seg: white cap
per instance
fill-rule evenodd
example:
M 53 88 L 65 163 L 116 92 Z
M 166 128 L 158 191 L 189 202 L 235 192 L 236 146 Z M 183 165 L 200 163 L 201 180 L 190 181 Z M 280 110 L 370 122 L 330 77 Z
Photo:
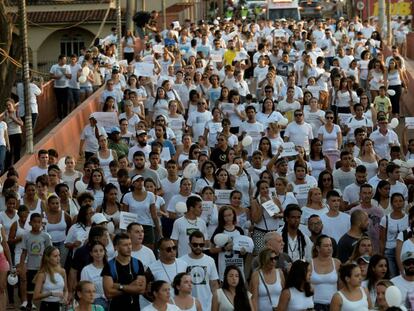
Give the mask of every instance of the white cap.
M 94 224 L 101 224 L 105 222 L 109 222 L 108 221 L 105 216 L 101 213 L 96 213 L 92 216 L 91 221 Z

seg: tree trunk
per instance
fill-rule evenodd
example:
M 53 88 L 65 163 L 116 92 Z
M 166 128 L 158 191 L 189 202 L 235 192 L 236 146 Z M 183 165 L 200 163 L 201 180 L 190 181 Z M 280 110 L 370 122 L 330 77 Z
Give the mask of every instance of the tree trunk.
M 15 59 L 20 61 L 21 52 L 20 47 L 19 41 L 13 33 L 13 24 L 11 16 L 6 15 L 4 1 L 0 1 L 0 48 L 4 50 L 6 54 Z M 0 112 L 4 111 L 5 107 L 5 99 L 11 96 L 11 91 L 16 79 L 16 73 L 17 67 L 10 62 L 10 60 L 4 60 L 4 56 L 0 54 Z

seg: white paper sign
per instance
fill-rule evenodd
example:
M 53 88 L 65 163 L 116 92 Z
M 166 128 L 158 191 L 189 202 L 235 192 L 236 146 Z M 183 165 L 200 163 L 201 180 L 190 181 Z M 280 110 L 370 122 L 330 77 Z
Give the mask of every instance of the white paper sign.
M 405 125 L 406 125 L 408 129 L 414 129 L 414 117 L 406 117 L 405 120 Z
M 348 124 L 349 119 L 353 116 L 352 115 L 351 113 L 338 113 L 338 117 L 339 125 L 344 125 Z
M 294 192 L 296 199 L 301 200 L 305 199 L 306 200 L 308 196 L 309 190 L 311 189 L 311 185 L 307 184 L 301 184 L 299 185 L 295 185 L 294 188 Z
M 119 66 L 122 66 L 127 67 L 128 65 L 128 60 L 122 60 L 120 61 L 119 62 Z
M 210 55 L 211 59 L 212 62 L 216 62 L 217 63 L 222 62 L 222 55 L 220 54 L 212 54 Z
M 233 190 L 215 190 L 216 202 L 217 205 L 225 205 L 230 204 L 230 195 L 232 191 Z
M 162 45 L 154 45 L 153 48 L 154 53 L 157 53 L 162 54 L 164 50 L 164 46 Z
M 298 154 L 297 150 L 295 148 L 295 144 L 292 142 L 286 142 L 282 144 L 282 146 L 283 150 L 280 156 L 281 157 L 285 157 L 294 156 Z
M 94 116 L 97 121 L 98 125 L 103 127 L 106 128 L 111 128 L 117 126 L 119 126 L 119 121 L 116 112 L 94 112 Z
M 264 202 L 261 204 L 262 206 L 266 211 L 269 215 L 270 216 L 272 216 L 276 214 L 280 213 L 280 209 L 275 203 L 273 200 L 269 200 L 265 202 Z
M 133 222 L 136 222 L 137 220 L 137 216 L 136 214 L 122 211 L 121 213 L 120 211 L 120 223 L 119 225 L 120 229 L 125 230 L 126 230 L 128 225 Z
M 223 113 L 230 112 L 228 113 L 233 112 L 234 108 L 234 105 L 231 103 L 223 103 L 221 106 L 222 111 Z
M 135 68 L 134 73 L 136 76 L 151 77 L 153 76 L 154 66 L 154 64 L 152 63 L 140 62 L 136 63 L 135 64 Z
M 212 214 L 212 211 L 214 207 L 214 203 L 211 201 L 202 201 L 202 216 L 205 220 L 206 219 Z
M 254 248 L 254 244 L 252 239 L 250 237 L 243 235 L 237 235 L 239 236 L 234 236 L 232 241 L 233 243 L 233 250 L 236 251 L 240 251 L 243 249 L 248 253 L 252 253 Z

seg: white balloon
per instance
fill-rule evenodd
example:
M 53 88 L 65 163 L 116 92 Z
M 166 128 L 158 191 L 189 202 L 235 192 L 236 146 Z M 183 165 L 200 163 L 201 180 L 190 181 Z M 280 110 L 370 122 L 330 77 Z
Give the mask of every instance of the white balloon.
M 17 284 L 18 282 L 18 278 L 17 274 L 13 273 L 10 273 L 7 278 L 7 281 L 9 285 L 13 286 Z
M 186 203 L 182 202 L 177 202 L 175 206 L 176 212 L 182 214 L 183 214 L 187 212 L 187 208 Z
M 57 165 L 61 171 L 62 172 L 66 171 L 65 170 L 65 163 L 66 157 L 67 156 L 63 157 L 58 161 Z
M 85 83 L 87 81 L 87 77 L 85 75 L 81 75 L 78 79 L 80 83 Z
M 220 234 L 215 235 L 214 240 L 214 244 L 219 247 L 223 247 L 229 240 L 229 236 L 228 235 L 223 233 L 218 233 Z
M 284 118 L 280 120 L 279 119 L 278 124 L 281 126 L 286 126 L 288 123 L 288 119 Z
M 230 166 L 228 170 L 229 173 L 234 176 L 238 174 L 240 169 L 240 168 L 237 164 L 234 164 L 230 165 Z
M 190 163 L 184 168 L 183 172 L 183 176 L 190 179 L 195 178 L 198 172 L 198 168 L 197 167 L 194 163 Z
M 86 66 L 82 68 L 82 75 L 87 76 L 89 75 L 90 71 L 90 69 Z
M 394 163 L 398 165 L 398 166 L 402 166 L 403 162 L 403 161 L 399 159 L 396 159 L 392 161 Z
M 396 94 L 395 90 L 391 89 L 390 89 L 388 90 L 387 91 L 388 95 L 393 96 Z
M 398 287 L 394 286 L 391 286 L 386 289 L 385 296 L 386 301 L 389 307 L 394 307 L 392 306 L 398 307 L 400 306 L 402 301 L 402 297 L 401 292 Z
M 414 168 L 414 159 L 410 159 L 405 163 L 409 166 L 407 167 Z
M 398 127 L 399 123 L 399 120 L 397 118 L 393 118 L 390 122 L 389 126 L 391 127 L 389 128 L 396 129 L 394 128 Z
M 251 136 L 247 135 L 243 138 L 242 143 L 243 147 L 247 147 L 247 146 L 251 145 L 253 140 Z

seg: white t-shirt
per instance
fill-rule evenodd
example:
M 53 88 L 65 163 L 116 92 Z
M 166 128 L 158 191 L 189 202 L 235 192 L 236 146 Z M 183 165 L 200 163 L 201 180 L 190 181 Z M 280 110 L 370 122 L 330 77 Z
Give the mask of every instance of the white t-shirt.
M 60 78 L 54 80 L 54 87 L 57 88 L 67 88 L 69 85 L 69 79 L 64 75 L 67 74 L 71 74 L 70 66 L 69 65 L 65 65 L 61 66 L 59 64 L 55 64 L 50 68 L 50 73 Z
M 0 145 L 5 146 L 6 146 L 6 140 L 5 140 L 7 128 L 7 124 L 3 121 L 1 121 L 0 124 Z
M 207 240 L 209 239 L 206 224 L 204 220 L 198 217 L 195 221 L 189 220 L 184 216 L 177 219 L 174 223 L 172 232 L 171 239 L 178 241 L 178 248 L 177 253 L 179 257 L 183 256 L 189 253 L 190 249 L 189 245 L 189 237 L 192 232 L 197 231 L 201 231 L 204 235 L 205 239 Z
M 136 251 L 132 251 L 131 256 L 139 260 L 143 263 L 144 267 L 144 270 L 146 270 L 149 266 L 152 263 L 156 261 L 156 258 L 153 251 L 149 248 L 144 245 L 142 245 L 141 249 Z
M 385 230 L 387 227 L 386 237 L 386 241 L 385 248 L 388 249 L 392 249 L 396 247 L 396 243 L 398 235 L 401 232 L 408 228 L 409 224 L 408 217 L 408 215 L 404 215 L 404 217 L 400 219 L 393 219 L 390 215 L 386 215 L 381 218 L 380 225 Z M 388 218 L 388 223 L 387 221 Z
M 407 296 L 407 293 L 413 290 L 414 288 L 414 281 L 410 281 L 412 282 L 406 280 L 400 275 L 395 277 L 390 280 L 394 285 L 398 287 L 401 292 L 401 295 L 403 304 L 405 304 Z
M 181 259 L 180 258 L 176 258 L 174 263 L 170 264 L 165 264 L 163 263 L 159 260 L 152 262 L 148 267 L 152 274 L 154 278 L 154 280 L 163 280 L 171 284 L 175 277 L 178 273 L 186 272 L 187 270 L 187 263 Z
M 103 284 L 102 280 L 103 278 L 101 275 L 103 268 L 99 268 L 95 267 L 92 263 L 83 268 L 81 272 L 80 280 L 87 280 L 93 282 L 95 285 L 96 290 L 96 294 L 95 298 L 103 298 L 105 297 L 103 288 Z
M 331 217 L 326 214 L 320 216 L 323 226 L 322 233 L 325 234 L 339 242 L 340 238 L 350 229 L 350 215 L 347 214 L 342 212 L 339 212 L 338 216 L 334 217 Z
M 243 133 L 241 132 L 246 132 L 246 135 L 250 135 L 252 138 L 252 144 L 244 148 L 248 150 L 248 155 L 251 156 L 254 150 L 257 150 L 259 145 L 260 140 L 264 131 L 263 124 L 262 124 L 258 122 L 250 123 L 246 121 L 240 125 L 239 133 Z
M 176 305 L 167 303 L 167 307 L 166 311 L 181 311 L 181 309 L 179 309 Z M 142 309 L 142 311 L 156 311 L 160 310 L 156 308 L 151 304 Z
M 203 254 L 201 258 L 197 259 L 193 259 L 188 254 L 180 258 L 188 264 L 187 270 L 192 278 L 192 282 L 193 286 L 192 293 L 194 297 L 199 299 L 203 310 L 211 310 L 211 306 L 212 296 L 210 285 L 210 281 L 218 280 L 219 278 L 216 267 L 214 259 L 207 255 Z
M 295 145 L 304 147 L 307 153 L 309 152 L 310 146 L 309 141 L 313 139 L 313 132 L 312 127 L 309 123 L 298 124 L 295 122 L 290 122 L 285 131 L 285 137 L 288 137 L 290 142 L 293 142 Z
M 81 134 L 80 139 L 85 141 L 84 146 L 84 151 L 87 152 L 95 153 L 98 151 L 99 147 L 98 141 L 95 134 L 95 127 L 92 128 L 89 123 L 83 130 Z M 104 128 L 98 125 L 98 129 L 99 135 L 107 136 L 106 132 Z
M 144 200 L 140 201 L 135 200 L 131 191 L 130 193 L 126 193 L 122 199 L 122 203 L 129 206 L 129 212 L 137 215 L 137 222 L 141 224 L 141 225 L 145 225 L 154 226 L 154 223 L 151 214 L 150 209 L 150 205 L 155 203 L 155 195 L 151 192 L 147 192 Z
M 189 116 L 187 123 L 188 126 L 192 127 L 192 129 L 193 137 L 194 141 L 198 141 L 198 137 L 203 135 L 204 134 L 204 130 L 206 123 L 212 119 L 212 115 L 210 111 L 198 112 L 200 111 L 193 111 Z
M 173 183 L 168 180 L 168 178 L 165 178 L 161 180 L 161 188 L 163 189 L 164 193 L 163 197 L 167 208 L 170 201 L 173 196 L 179 193 L 180 187 L 181 177 L 177 177 L 179 178 L 174 182 Z
M 47 174 L 48 172 L 48 168 L 43 169 L 37 166 L 35 166 L 30 168 L 28 173 L 26 177 L 26 181 L 33 182 L 33 183 L 35 182 L 37 177 L 43 175 Z
M 338 133 L 342 133 L 340 127 L 336 124 L 335 123 L 331 132 L 327 131 L 325 126 L 321 126 L 318 131 L 318 135 L 321 134 L 323 135 L 323 142 L 322 149 L 323 151 L 330 150 L 338 150 L 338 143 L 337 136 L 338 138 Z

